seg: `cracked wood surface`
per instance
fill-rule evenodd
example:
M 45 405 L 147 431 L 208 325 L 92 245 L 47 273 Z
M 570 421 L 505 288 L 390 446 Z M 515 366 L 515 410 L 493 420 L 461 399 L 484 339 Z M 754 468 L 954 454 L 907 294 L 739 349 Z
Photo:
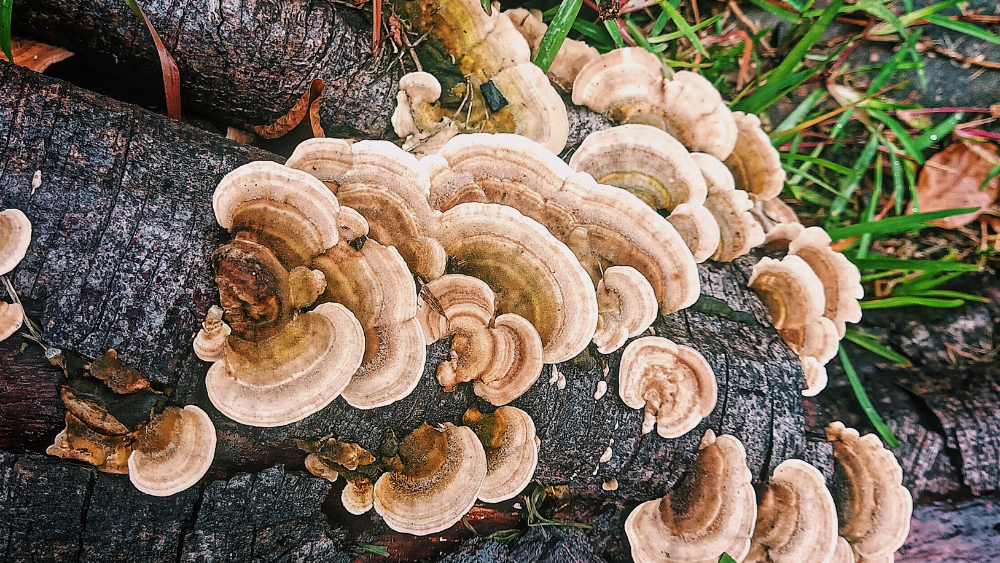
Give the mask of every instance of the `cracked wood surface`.
M 47 343 L 92 357 L 112 348 L 182 404 L 194 403 L 206 409 L 219 430 L 216 470 L 206 480 L 284 462 L 300 467 L 303 454 L 291 447 L 289 438 L 333 435 L 374 449 L 389 427 L 402 434 L 423 422 L 456 421 L 475 398 L 466 384 L 447 394 L 432 376 L 438 362 L 447 355 L 446 342 L 430 347 L 428 366 L 418 389 L 404 401 L 371 411 L 357 411 L 339 399 L 324 410 L 296 424 L 274 429 L 245 428 L 223 417 L 206 401 L 203 380 L 208 366 L 194 356 L 190 343 L 206 310 L 218 298 L 207 257 L 227 236 L 215 223 L 211 207 L 213 187 L 226 172 L 250 160 L 276 157 L 22 69 L 0 64 L 0 164 L 0 206 L 21 208 L 34 223 L 34 235 L 26 259 L 11 275 L 30 316 L 40 323 Z M 799 393 L 802 376 L 796 359 L 772 329 L 758 300 L 745 288 L 752 257 L 730 264 L 707 264 L 699 267 L 705 298 L 693 308 L 655 322 L 655 333 L 701 350 L 718 374 L 720 396 L 715 411 L 692 432 L 676 441 L 639 433 L 643 412 L 627 408 L 617 396 L 617 368 L 621 353 L 558 366 L 568 381 L 563 391 L 546 383 L 548 372 L 528 393 L 513 403 L 533 415 L 543 444 L 536 478 L 547 483 L 567 483 L 577 496 L 631 504 L 661 496 L 680 479 L 706 428 L 736 435 L 746 444 L 750 468 L 758 480 L 784 459 L 807 455 Z M 60 428 L 61 408 L 52 400 L 59 378 L 32 350 L 24 368 L 12 340 L 2 345 L 4 387 L 23 393 L 33 371 L 44 373 L 37 397 L 16 396 L 17 410 L 0 403 L 0 429 L 31 428 L 20 445 L 6 436 L 5 449 L 38 451 Z M 81 548 L 79 526 L 90 519 L 53 514 L 33 495 L 18 492 L 17 517 L 31 526 L 7 534 L 8 550 L 31 550 L 51 534 L 31 530 L 64 530 L 57 544 L 44 544 L 42 559 L 73 560 Z M 68 488 L 59 494 L 80 511 L 105 483 L 123 483 L 122 478 L 99 475 L 75 463 L 29 457 L 7 461 L 8 483 L 22 484 L 35 477 L 51 484 L 65 478 Z M 132 492 L 118 499 L 137 498 L 135 507 L 120 505 L 101 517 L 122 519 L 116 526 L 152 526 L 164 514 L 145 505 L 152 500 Z M 306 487 L 302 502 L 319 504 L 327 489 Z M 607 364 L 609 391 L 600 401 L 592 397 Z M 603 492 L 601 483 L 612 476 L 620 482 L 618 491 Z M 42 170 L 42 185 L 34 194 L 29 186 L 35 170 Z M 614 454 L 608 463 L 597 462 L 609 445 Z M 180 520 L 191 510 L 173 504 Z M 219 554 L 214 560 L 238 560 L 240 556 Z M 225 482 L 208 483 L 206 491 L 227 486 Z M 239 512 L 249 523 L 261 514 Z M 205 538 L 207 554 L 217 540 Z

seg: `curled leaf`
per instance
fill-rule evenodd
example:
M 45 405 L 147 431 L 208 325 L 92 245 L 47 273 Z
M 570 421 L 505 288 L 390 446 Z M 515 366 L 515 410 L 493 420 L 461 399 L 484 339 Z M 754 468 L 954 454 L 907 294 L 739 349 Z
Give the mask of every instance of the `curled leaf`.
M 14 38 L 11 43 L 12 56 L 14 64 L 28 68 L 37 72 L 43 72 L 51 65 L 66 59 L 74 54 L 73 52 L 57 47 L 34 41 Z M 8 60 L 6 55 L 0 53 L 0 59 Z
M 246 124 L 246 128 L 265 139 L 274 139 L 284 136 L 297 126 L 303 119 L 308 114 L 313 135 L 317 137 L 325 137 L 324 132 L 320 123 L 319 112 L 319 103 L 326 85 L 322 79 L 317 78 L 313 80 L 309 88 L 288 112 L 271 124 L 262 126 L 257 126 Z
M 961 227 L 973 221 L 995 201 L 1000 191 L 1000 178 L 994 177 L 984 184 L 998 159 L 995 145 L 987 143 L 970 147 L 964 143 L 956 143 L 929 158 L 920 173 L 917 185 L 917 202 L 919 210 L 926 212 L 967 207 L 978 207 L 979 210 L 966 214 L 952 216 L 932 222 L 941 227 L 953 229 Z
M 151 35 L 158 53 L 163 78 L 167 110 L 167 114 L 170 118 L 178 121 L 182 121 L 179 72 L 176 62 L 161 40 L 155 29 L 136 0 L 124 0 L 133 12 L 147 27 Z

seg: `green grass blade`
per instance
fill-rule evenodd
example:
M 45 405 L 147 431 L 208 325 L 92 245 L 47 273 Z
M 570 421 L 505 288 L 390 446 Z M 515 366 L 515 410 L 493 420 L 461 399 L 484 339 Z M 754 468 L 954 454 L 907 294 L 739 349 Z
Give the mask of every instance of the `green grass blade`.
M 827 226 L 833 226 L 843 212 L 858 186 L 865 172 L 871 164 L 878 151 L 878 136 L 872 135 L 869 139 L 858 158 L 853 168 L 856 174 L 850 177 L 844 178 L 839 196 L 835 199 L 830 208 Z
M 906 45 L 907 50 L 915 63 L 921 63 L 922 61 L 916 47 L 916 41 L 914 36 L 908 32 L 906 24 L 879 0 L 859 0 L 857 4 L 858 8 L 876 17 L 881 19 L 897 33 L 898 33 Z M 922 88 L 926 90 L 927 84 L 927 78 L 922 66 L 917 69 L 918 75 Z
M 779 156 L 785 160 L 791 160 L 807 162 L 821 166 L 830 170 L 846 176 L 854 176 L 859 174 L 856 170 L 840 165 L 828 160 L 808 155 L 804 155 L 788 153 L 783 153 Z
M 883 159 L 880 153 L 876 159 L 874 170 L 873 190 L 868 204 L 862 213 L 860 223 L 868 223 L 873 220 L 881 196 L 883 184 Z M 859 247 L 856 254 L 857 258 L 866 258 L 871 242 L 872 237 L 871 233 L 866 233 L 861 236 L 859 243 Z
M 769 80 L 766 84 L 755 91 L 752 95 L 734 104 L 732 110 L 749 113 L 760 113 L 786 94 L 814 76 L 823 69 L 825 65 L 818 65 L 815 68 L 795 73 L 786 77 L 782 80 L 777 82 Z
M 389 557 L 389 553 L 386 546 L 379 545 L 375 545 L 364 543 L 359 543 L 358 546 L 362 551 L 385 557 Z
M 659 4 L 665 13 L 667 13 L 676 26 L 687 38 L 705 58 L 711 58 L 707 51 L 702 45 L 696 34 L 675 7 L 668 2 L 660 0 Z
M 546 73 L 570 30 L 582 5 L 582 0 L 563 0 L 557 12 L 540 42 L 538 50 L 532 62 Z
M 868 301 L 860 301 L 861 310 L 868 310 L 892 308 L 911 306 L 916 306 L 934 308 L 953 308 L 961 306 L 966 302 L 962 299 L 944 299 L 928 298 L 908 296 L 900 296 Z
M 791 74 L 794 69 L 799 65 L 804 57 L 825 31 L 830 24 L 837 15 L 845 0 L 833 0 L 823 11 L 818 19 L 811 25 L 806 33 L 777 68 L 773 71 L 768 81 L 781 81 Z
M 980 271 L 979 265 L 935 260 L 912 260 L 888 257 L 868 258 L 861 258 L 853 257 L 849 254 L 844 255 L 861 270 L 884 270 L 907 271 L 939 272 L 948 271 L 952 272 L 957 271 L 961 272 Z
M 673 41 L 686 35 L 681 30 L 660 35 L 661 30 L 657 31 L 655 25 L 647 41 L 652 44 Z M 717 14 L 717 15 L 691 27 L 691 31 L 699 31 L 714 24 L 722 18 L 723 14 Z M 667 14 L 664 11 L 660 16 Z
M 790 11 L 786 10 L 762 0 L 749 0 L 750 3 L 764 11 L 776 16 L 794 25 L 800 24 L 802 20 L 798 15 Z
M 838 240 L 870 233 L 874 236 L 903 232 L 927 226 L 925 222 L 929 221 L 973 212 L 979 209 L 978 207 L 962 208 L 919 213 L 904 216 L 887 218 L 876 222 L 852 225 L 827 230 L 828 234 L 833 240 Z
M 611 37 L 617 48 L 624 48 L 625 44 L 621 35 L 616 21 L 612 20 L 605 20 L 604 25 L 606 29 Z
M 792 129 L 804 119 L 809 113 L 826 95 L 826 91 L 822 88 L 817 88 L 798 105 L 773 131 L 784 131 Z M 792 134 L 772 139 L 772 144 L 777 147 L 786 141 L 795 134 Z
M 970 36 L 974 38 L 994 44 L 1000 45 L 1000 37 L 984 29 L 966 22 L 957 21 L 938 15 L 929 15 L 924 18 L 930 23 Z
M 627 28 L 638 46 L 648 51 L 653 51 L 652 47 L 646 39 L 642 32 L 634 23 L 630 18 L 626 18 L 625 21 Z
M 867 395 L 842 345 L 837 353 L 853 391 L 862 409 L 886 445 L 891 448 L 899 448 L 900 444 L 874 408 Z
M 937 125 L 926 131 L 915 140 L 916 147 L 920 150 L 925 150 L 952 132 L 954 128 L 964 117 L 963 112 L 956 112 Z
M 13 64 L 11 25 L 13 0 L 0 0 L 0 48 L 11 64 Z
M 922 151 L 917 147 L 916 142 L 900 122 L 883 111 L 876 109 L 867 108 L 866 111 L 873 117 L 886 124 L 896 137 L 906 154 L 919 163 L 924 164 L 925 160 L 922 155 Z
M 905 187 L 904 183 L 902 163 L 895 150 L 895 146 L 882 136 L 883 143 L 888 147 L 891 174 L 893 185 L 893 200 L 894 210 L 897 215 L 902 215 L 902 204 L 904 197 L 904 191 Z
M 873 337 L 853 329 L 847 328 L 844 338 L 849 341 L 854 343 L 899 365 L 905 367 L 912 367 L 912 363 L 904 356 L 896 352 L 881 344 Z
M 934 289 L 945 283 L 962 275 L 964 272 L 954 272 L 938 275 L 934 272 L 925 272 L 896 285 L 892 293 L 901 294 L 923 291 Z
M 798 177 L 803 178 L 817 185 L 835 196 L 839 195 L 840 192 L 830 184 L 808 172 L 802 167 L 798 168 L 783 163 L 782 168 L 789 174 L 794 174 Z M 794 185 L 797 189 L 800 186 Z M 792 185 L 790 181 L 788 185 Z
M 981 190 L 985 190 L 988 184 L 996 177 L 1000 174 L 1000 163 L 996 163 L 990 170 L 987 175 L 981 183 L 979 189 Z
M 947 0 L 945 1 L 929 5 L 919 10 L 913 10 L 911 6 L 906 8 L 906 13 L 899 17 L 903 24 L 908 26 L 921 19 L 926 19 L 930 16 L 937 13 L 946 8 L 962 3 L 967 0 Z M 890 33 L 887 28 L 880 30 L 879 26 L 875 26 L 872 31 L 874 35 Z
M 967 301 L 983 302 L 987 302 L 987 299 L 981 296 L 958 291 L 948 290 L 941 290 L 932 289 L 928 290 L 901 293 L 897 292 L 893 292 L 894 295 L 901 296 L 948 299 L 959 299 Z

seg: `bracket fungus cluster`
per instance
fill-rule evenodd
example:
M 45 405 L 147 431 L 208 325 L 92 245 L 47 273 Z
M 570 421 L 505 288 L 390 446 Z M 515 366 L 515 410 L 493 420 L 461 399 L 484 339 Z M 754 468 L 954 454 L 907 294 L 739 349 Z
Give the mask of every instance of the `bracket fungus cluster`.
M 24 213 L 17 209 L 6 209 L 0 213 L 0 277 L 13 270 L 26 254 L 31 238 L 31 223 Z M 0 301 L 0 342 L 12 335 L 22 326 L 24 314 L 20 304 Z
M 655 425 L 659 435 L 665 438 L 676 438 L 690 431 L 715 408 L 717 397 L 717 385 L 714 372 L 703 356 L 692 348 L 675 344 L 666 338 L 650 336 L 637 339 L 627 346 L 622 357 L 619 373 L 619 394 L 627 406 L 634 408 L 645 408 L 642 434 L 650 433 Z
M 779 334 L 800 357 L 806 380 L 804 395 L 811 396 L 825 388 L 827 379 L 825 365 L 836 354 L 840 340 L 845 334 L 847 322 L 858 322 L 861 318 L 861 309 L 858 302 L 863 296 L 859 270 L 841 254 L 831 249 L 829 237 L 821 227 L 811 227 L 803 230 L 789 245 L 788 254 L 780 260 L 764 257 L 754 267 L 749 284 L 760 296 Z
M 625 522 L 625 530 L 631 546 L 632 556 L 636 563 L 669 562 L 716 563 L 724 552 L 740 562 L 747 555 L 757 515 L 756 498 L 743 444 L 731 435 L 717 436 L 709 429 L 701 442 L 699 455 L 693 468 L 676 489 L 661 499 L 645 502 L 632 511 Z
M 531 48 L 508 17 L 501 14 L 497 4 L 485 12 L 482 4 L 475 0 L 418 0 L 396 2 L 397 11 L 419 32 L 432 34 L 444 59 L 449 56 L 466 81 L 444 87 L 452 97 L 464 99 L 454 110 L 444 108 L 438 101 L 443 86 L 427 73 L 413 78 L 404 77 L 397 100 L 398 105 L 392 121 L 397 135 L 408 140 L 408 148 L 419 149 L 426 139 L 433 139 L 426 148 L 430 151 L 455 133 L 479 131 L 516 133 L 535 140 L 553 152 L 562 151 L 568 135 L 568 120 L 565 106 L 543 71 L 531 62 Z M 467 113 L 465 118 L 458 117 L 463 109 Z
M 558 87 L 565 91 L 571 91 L 574 82 L 578 73 L 585 65 L 599 56 L 599 52 L 584 42 L 567 38 L 563 41 L 546 74 Z M 503 13 L 514 25 L 528 43 L 531 49 L 531 55 L 534 59 L 548 26 L 543 21 L 542 13 L 537 10 L 528 10 L 521 8 L 507 10 Z

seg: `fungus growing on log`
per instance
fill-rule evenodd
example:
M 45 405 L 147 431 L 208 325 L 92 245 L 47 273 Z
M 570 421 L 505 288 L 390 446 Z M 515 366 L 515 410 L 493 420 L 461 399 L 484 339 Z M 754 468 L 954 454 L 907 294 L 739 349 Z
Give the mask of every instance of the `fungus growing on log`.
M 412 151 L 418 154 L 434 154 L 449 139 L 459 133 L 458 123 L 436 103 L 441 95 L 441 85 L 433 75 L 425 72 L 413 72 L 400 77 L 397 105 L 392 117 L 392 124 L 397 136 L 405 140 L 401 148 L 407 151 Z
M 692 153 L 691 157 L 706 181 L 708 193 L 704 205 L 715 219 L 718 226 L 719 236 L 719 244 L 711 256 L 714 261 L 729 262 L 740 256 L 745 255 L 764 241 L 764 235 L 761 227 L 750 212 L 753 203 L 745 192 L 736 190 L 734 178 L 729 170 L 721 161 L 710 155 L 702 153 Z
M 299 315 L 274 337 L 256 342 L 244 340 L 232 334 L 226 341 L 222 358 L 209 368 L 205 381 L 209 399 L 226 416 L 245 425 L 267 427 L 290 424 L 322 409 L 342 392 L 361 363 L 364 352 L 364 331 L 355 317 L 345 306 L 325 302 L 309 312 Z
M 445 272 L 446 256 L 440 244 L 434 237 L 440 216 L 427 203 L 429 183 L 426 169 L 414 157 L 393 144 L 385 141 L 364 141 L 352 144 L 343 139 L 308 139 L 299 145 L 287 162 L 287 166 L 308 172 L 323 182 L 335 193 L 340 203 L 357 211 L 368 221 L 369 236 L 383 245 L 396 247 L 412 272 L 426 280 L 435 279 Z
M 595 285 L 599 282 L 605 268 L 616 265 L 630 265 L 644 275 L 654 289 L 662 313 L 667 314 L 688 306 L 698 299 L 699 289 L 696 265 L 690 251 L 670 224 L 647 205 L 621 189 L 596 183 L 588 173 L 576 173 L 556 156 L 527 139 L 512 135 L 478 135 L 460 135 L 445 145 L 438 155 L 424 157 L 431 179 L 431 202 L 436 208 L 445 210 L 464 202 L 488 202 L 511 206 L 542 224 L 558 239 L 567 245 L 587 272 Z
M 681 204 L 676 207 L 666 219 L 674 227 L 692 253 L 695 262 L 700 263 L 715 255 L 720 247 L 720 225 L 710 209 L 704 205 Z
M 684 204 L 699 206 L 704 202 L 707 192 L 705 180 L 685 147 L 671 135 L 658 128 L 641 124 L 627 124 L 592 133 L 587 136 L 568 163 L 575 170 L 589 173 L 600 183 L 616 186 L 625 189 L 654 209 L 673 210 L 677 205 Z
M 833 442 L 834 456 L 834 473 L 830 486 L 837 509 L 840 535 L 848 541 L 858 561 L 892 560 L 893 553 L 902 546 L 908 534 L 912 508 L 912 496 L 902 484 L 902 469 L 891 452 L 885 448 L 875 434 L 860 435 L 857 430 L 845 427 L 841 422 L 833 422 L 826 429 L 827 440 Z
M 513 498 L 531 482 L 538 460 L 538 449 L 534 422 L 526 412 L 510 406 L 503 406 L 490 414 L 483 414 L 473 405 L 463 416 L 463 424 L 473 429 L 485 449 L 487 464 L 487 473 L 477 497 L 484 502 L 495 503 Z
M 837 546 L 838 534 L 837 513 L 833 498 L 820 471 L 808 463 L 795 459 L 788 459 L 777 466 L 768 482 L 768 486 L 760 500 L 758 515 L 750 550 L 744 563 L 772 563 L 829 562 Z
M 625 530 L 631 546 L 632 556 L 636 563 L 672 563 L 683 562 L 716 563 L 724 552 L 741 562 L 750 549 L 750 540 L 756 518 L 756 500 L 743 444 L 731 435 L 717 436 L 709 429 L 702 440 L 698 459 L 690 472 L 676 489 L 661 499 L 645 502 L 632 511 L 625 523 Z
M 440 430 L 424 424 L 400 441 L 398 456 L 392 460 L 395 469 L 382 475 L 374 485 L 374 509 L 394 531 L 418 535 L 426 535 L 446 529 L 459 521 L 474 505 L 487 472 L 487 461 L 483 446 L 471 428 L 445 423 Z
M 8 303 L 0 300 L 0 341 L 10 337 L 19 330 L 23 323 L 24 316 L 22 306 L 16 303 Z
M 687 71 L 674 72 L 672 77 L 664 78 L 660 61 L 656 56 L 641 48 L 614 49 L 590 62 L 581 69 L 573 85 L 572 103 L 586 106 L 595 111 L 606 114 L 616 123 L 636 123 L 650 125 L 666 131 L 692 151 L 705 152 L 723 160 L 729 157 L 737 141 L 737 126 L 732 114 L 713 85 L 701 75 Z
M 213 305 L 209 310 L 203 322 L 203 328 L 199 330 L 194 340 L 193 347 L 196 354 L 203 361 L 215 362 L 222 359 L 225 341 L 233 330 L 223 320 L 224 311 L 221 307 Z
M 714 409 L 717 399 L 717 385 L 714 372 L 703 356 L 692 348 L 676 344 L 663 337 L 648 336 L 637 339 L 628 345 L 622 357 L 619 373 L 619 394 L 625 404 L 632 408 L 645 408 L 642 434 L 650 433 L 655 425 L 659 435 L 665 438 L 676 438 L 691 430 Z
M 482 4 L 474 0 L 422 0 L 395 2 L 396 10 L 420 33 L 430 32 L 439 42 L 445 59 L 451 56 L 458 71 L 465 75 L 467 82 L 457 84 L 452 91 L 459 97 L 466 96 L 468 118 L 458 123 L 460 131 L 507 132 L 533 139 L 555 153 L 563 150 L 568 134 L 568 122 L 565 106 L 543 71 L 530 62 L 531 51 L 526 41 L 508 18 L 495 9 L 484 12 Z M 505 103 L 493 106 L 484 96 L 477 96 L 485 87 L 494 87 Z
M 100 471 L 115 474 L 128 474 L 127 462 L 131 454 L 137 435 L 133 432 L 121 435 L 108 435 L 95 431 L 68 410 L 65 417 L 66 426 L 55 438 L 53 444 L 47 447 L 46 454 L 66 459 L 78 460 L 94 466 Z
M 801 257 L 810 267 L 822 283 L 825 297 L 825 307 L 822 315 L 831 320 L 836 327 L 838 339 L 843 338 L 846 331 L 846 322 L 856 323 L 862 319 L 862 312 L 859 301 L 864 295 L 859 269 L 847 257 L 831 248 L 831 239 L 824 229 L 817 227 L 805 228 L 789 245 L 788 254 Z
M 169 496 L 186 489 L 198 482 L 206 473 L 214 458 L 217 439 L 214 426 L 206 413 L 196 406 L 188 405 L 182 409 L 175 407 L 169 408 L 151 421 L 140 435 L 128 460 L 129 479 L 138 490 L 154 496 Z
M 764 245 L 773 248 L 786 248 L 804 229 L 797 216 L 793 210 L 779 198 L 775 197 L 771 199 L 762 201 L 755 201 L 751 213 L 763 229 L 765 236 Z
M 567 92 L 571 91 L 576 77 L 582 67 L 599 56 L 599 52 L 584 42 L 566 38 L 562 43 L 546 74 L 558 87 Z M 503 15 L 510 19 L 514 26 L 527 42 L 531 50 L 531 57 L 534 58 L 544 35 L 548 27 L 543 21 L 541 11 L 519 8 L 504 11 Z
M 762 130 L 760 120 L 756 115 L 737 112 L 731 114 L 736 123 L 737 141 L 730 155 L 724 156 L 713 155 L 725 162 L 732 172 L 738 189 L 748 192 L 754 200 L 762 201 L 777 197 L 783 188 L 786 175 L 782 167 L 778 151 L 774 148 L 768 135 Z
M 487 284 L 479 279 L 458 274 L 449 274 L 428 283 L 423 290 L 428 299 L 422 299 L 418 317 L 428 343 L 452 334 L 451 361 L 440 364 L 437 369 L 437 380 L 449 391 L 462 382 L 475 381 L 474 392 L 495 405 L 504 405 L 522 395 L 539 377 L 542 367 L 542 341 L 533 325 L 521 316 L 509 313 L 494 317 L 496 296 Z M 432 307 L 431 298 L 436 302 Z
M 637 336 L 650 327 L 655 320 L 658 312 L 658 306 L 653 288 L 641 273 L 629 266 L 613 266 L 605 270 L 597 288 L 597 296 L 599 319 L 593 341 L 600 353 L 608 354 L 620 348 L 628 338 Z
M 414 281 L 403 258 L 395 248 L 387 247 L 369 239 L 357 250 L 347 240 L 343 240 L 314 260 L 313 266 L 323 273 L 327 282 L 325 291 L 317 300 L 321 303 L 340 303 L 354 314 L 365 333 L 364 355 L 361 365 L 341 394 L 355 408 L 368 409 L 386 405 L 408 396 L 418 384 L 426 359 L 426 349 L 417 315 L 416 289 Z M 353 226 L 344 225 L 346 231 L 366 231 L 363 218 L 343 211 L 351 208 L 343 207 L 341 216 L 354 217 Z
M 7 209 L 0 213 L 0 275 L 4 275 L 13 270 L 24 257 L 26 253 L 31 240 L 31 223 L 22 211 L 15 209 Z

